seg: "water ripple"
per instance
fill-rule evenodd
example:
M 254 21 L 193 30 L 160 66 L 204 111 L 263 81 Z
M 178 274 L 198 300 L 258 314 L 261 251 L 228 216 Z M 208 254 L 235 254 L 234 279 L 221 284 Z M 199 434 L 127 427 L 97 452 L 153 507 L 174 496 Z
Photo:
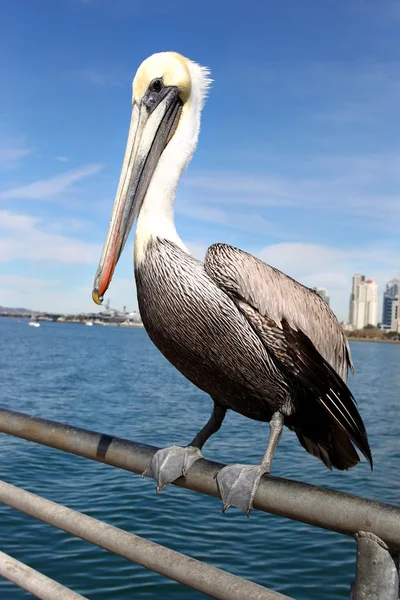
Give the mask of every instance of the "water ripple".
M 234 509 L 222 515 L 220 501 L 172 486 L 157 496 L 153 482 L 114 468 L 0 434 L 0 476 L 7 481 L 121 528 L 282 592 L 299 600 L 338 600 L 348 598 L 355 565 L 355 541 L 349 538 L 255 511 L 249 519 Z M 144 331 L 46 323 L 37 330 L 15 320 L 0 319 L 1 346 L 0 350 L 1 404 L 9 408 L 159 446 L 187 443 L 208 418 L 212 404 L 210 399 L 187 382 L 153 347 Z M 399 476 L 400 444 L 397 421 L 400 395 L 400 345 L 354 343 L 352 347 L 357 374 L 350 382 L 369 432 L 375 466 L 372 474 L 364 461 L 349 473 L 330 472 L 302 449 L 291 432 L 285 431 L 274 464 L 274 474 L 394 503 L 399 503 Z M 6 507 L 0 506 L 2 549 L 93 600 L 158 599 L 199 600 L 204 596 Z M 258 462 L 265 448 L 268 426 L 231 413 L 218 434 L 207 443 L 204 453 L 207 457 L 223 462 Z M 0 596 L 8 600 L 20 600 L 31 596 L 6 582 L 0 580 Z

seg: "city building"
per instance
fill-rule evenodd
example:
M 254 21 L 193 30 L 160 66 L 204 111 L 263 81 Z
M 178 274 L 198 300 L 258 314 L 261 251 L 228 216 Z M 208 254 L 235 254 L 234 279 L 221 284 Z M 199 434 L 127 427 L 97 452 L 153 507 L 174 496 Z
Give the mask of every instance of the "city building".
M 385 291 L 383 295 L 382 328 L 389 331 L 397 331 L 400 329 L 399 308 L 399 279 L 393 279 L 387 283 Z
M 353 275 L 352 290 L 350 300 L 349 323 L 356 329 L 361 329 L 368 325 L 377 326 L 378 322 L 378 286 L 374 281 L 365 278 L 365 276 L 357 273 Z
M 322 298 L 323 298 L 328 305 L 330 304 L 330 297 L 328 296 L 327 291 L 325 288 L 319 287 L 314 287 L 313 290 Z
M 393 331 L 397 331 L 395 332 L 400 333 L 400 300 L 398 299 L 396 304 L 394 306 L 392 321 L 392 327 L 394 327 L 395 328 L 391 330 Z

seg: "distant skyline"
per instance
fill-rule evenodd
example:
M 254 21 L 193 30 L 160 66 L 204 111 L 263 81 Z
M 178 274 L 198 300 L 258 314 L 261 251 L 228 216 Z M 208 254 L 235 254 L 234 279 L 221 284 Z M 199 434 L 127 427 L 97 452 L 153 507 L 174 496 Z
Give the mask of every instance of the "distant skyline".
M 130 118 L 131 81 L 141 61 L 156 50 L 175 50 L 210 68 L 214 81 L 204 112 L 198 150 L 179 187 L 176 207 L 177 227 L 184 241 L 197 257 L 202 259 L 209 244 L 221 240 L 251 252 L 310 287 L 327 288 L 331 306 L 340 320 L 347 320 L 352 277 L 355 272 L 364 273 L 379 284 L 379 316 L 385 284 L 400 273 L 400 125 L 397 112 L 400 92 L 400 3 L 390 0 L 349 0 L 344 3 L 291 0 L 241 3 L 234 1 L 192 3 L 155 0 L 147 5 L 124 0 L 4 1 L 0 26 L 1 77 L 0 114 L 0 305 L 67 313 L 98 310 L 91 300 L 91 288 L 117 186 Z M 137 308 L 132 261 L 132 241 L 128 242 L 109 292 L 113 307 Z

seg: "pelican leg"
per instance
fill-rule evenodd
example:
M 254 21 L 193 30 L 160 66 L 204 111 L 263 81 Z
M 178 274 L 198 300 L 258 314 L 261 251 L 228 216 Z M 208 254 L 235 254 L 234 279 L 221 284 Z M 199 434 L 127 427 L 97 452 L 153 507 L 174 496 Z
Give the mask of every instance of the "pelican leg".
M 188 471 L 193 464 L 199 459 L 203 457 L 201 449 L 210 436 L 219 430 L 226 413 L 226 409 L 214 403 L 214 408 L 209 420 L 206 424 L 187 447 L 173 446 L 157 451 L 141 477 L 149 477 L 154 479 L 157 483 L 157 492 L 161 491 L 170 483 L 182 476 L 186 477 Z
M 273 458 L 282 433 L 284 421 L 284 417 L 281 413 L 277 412 L 272 417 L 270 424 L 270 435 L 265 453 L 259 465 L 252 466 L 236 464 L 225 467 L 218 473 L 216 477 L 220 493 L 224 504 L 223 513 L 231 506 L 235 506 L 246 512 L 248 517 L 252 509 L 254 498 L 262 475 L 270 472 Z

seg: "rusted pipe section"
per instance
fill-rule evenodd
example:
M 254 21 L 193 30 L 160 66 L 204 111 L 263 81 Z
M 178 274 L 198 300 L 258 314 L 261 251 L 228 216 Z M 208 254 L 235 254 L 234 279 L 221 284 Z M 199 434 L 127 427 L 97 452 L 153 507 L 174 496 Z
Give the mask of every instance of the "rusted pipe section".
M 11 485 L 0 480 L 0 501 L 11 507 L 122 557 L 219 600 L 289 600 L 288 597 L 226 572 L 128 532 Z
M 393 553 L 400 550 L 400 507 L 370 500 L 338 491 L 271 476 L 263 476 L 255 497 L 254 507 L 260 510 L 347 535 L 354 536 L 360 531 L 373 533 L 386 543 Z M 0 408 L 0 432 L 5 433 L 140 474 L 142 473 L 158 448 L 44 419 Z M 214 475 L 225 465 L 203 459 L 197 461 L 190 470 L 186 479 L 180 478 L 174 484 L 211 496 L 220 497 Z
M 67 588 L 55 581 L 14 558 L 0 551 L 0 575 L 41 600 L 88 600 L 87 598 Z

